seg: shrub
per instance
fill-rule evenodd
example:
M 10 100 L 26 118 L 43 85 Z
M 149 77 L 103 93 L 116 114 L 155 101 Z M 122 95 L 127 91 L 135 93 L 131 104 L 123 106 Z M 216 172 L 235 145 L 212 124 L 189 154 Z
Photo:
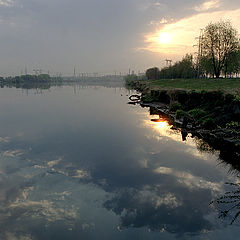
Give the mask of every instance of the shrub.
M 234 121 L 230 122 L 226 124 L 226 128 L 230 129 L 235 128 L 240 128 L 240 123 L 239 122 L 235 122 Z
M 207 113 L 203 110 L 198 108 L 194 108 L 196 109 L 193 109 L 187 112 L 193 117 L 193 118 L 197 120 L 198 119 L 202 118 L 202 117 L 206 116 Z
M 176 117 L 177 119 L 181 119 L 182 117 L 186 115 L 186 112 L 180 109 L 176 111 Z
M 139 78 L 135 75 L 127 75 L 125 78 L 125 84 L 127 85 L 131 85 L 133 81 L 139 80 L 137 79 Z
M 174 112 L 178 110 L 181 110 L 182 109 L 182 105 L 180 103 L 176 102 L 171 104 L 170 105 L 169 111 L 170 109 L 170 111 L 174 111 Z
M 202 124 L 204 128 L 209 129 L 207 130 L 215 129 L 217 126 L 215 122 L 212 118 L 208 117 L 209 118 L 204 119 Z
M 240 102 L 240 95 L 236 95 L 234 101 L 236 102 Z
M 141 100 L 142 101 L 148 103 L 150 103 L 154 101 L 154 98 L 149 94 L 145 94 L 147 95 L 142 95 Z

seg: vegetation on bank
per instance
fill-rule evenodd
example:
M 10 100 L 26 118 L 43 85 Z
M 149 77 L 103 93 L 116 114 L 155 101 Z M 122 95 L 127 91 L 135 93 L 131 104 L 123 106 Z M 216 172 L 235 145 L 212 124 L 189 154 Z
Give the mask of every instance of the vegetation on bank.
M 128 76 L 125 78 L 125 82 L 128 87 L 134 87 L 135 83 L 138 82 L 142 85 L 151 90 L 159 90 L 163 89 L 167 90 L 174 89 L 181 89 L 190 90 L 203 91 L 201 90 L 208 91 L 215 91 L 219 90 L 225 92 L 225 93 L 240 94 L 240 78 L 230 78 L 226 79 L 222 78 L 216 79 L 217 78 L 211 79 L 183 79 L 185 78 L 177 79 L 169 79 L 149 80 L 145 79 L 147 78 L 138 77 L 134 75 L 135 76 Z
M 136 79 L 136 76 L 132 76 L 127 78 L 129 86 L 143 93 L 141 99 L 143 103 L 153 103 L 160 102 L 169 105 L 170 112 L 174 112 L 176 114 L 176 118 L 180 120 L 184 118 L 195 124 L 202 126 L 205 129 L 211 129 L 224 128 L 228 130 L 228 133 L 232 134 L 234 129 L 234 134 L 240 135 L 239 121 L 240 117 L 240 79 L 186 79 L 164 80 L 152 80 L 152 81 Z

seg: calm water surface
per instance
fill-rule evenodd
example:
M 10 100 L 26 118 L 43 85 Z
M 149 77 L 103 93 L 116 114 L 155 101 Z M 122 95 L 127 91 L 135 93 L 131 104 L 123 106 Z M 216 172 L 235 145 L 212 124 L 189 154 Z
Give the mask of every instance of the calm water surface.
M 200 151 L 201 142 L 190 138 L 183 142 L 180 133 L 171 129 L 167 122 L 154 122 L 150 120 L 158 116 L 150 116 L 149 109 L 127 104 L 129 92 L 123 88 L 109 88 L 89 86 L 64 86 L 42 91 L 8 88 L 0 89 L 0 239 L 18 239 L 23 240 L 74 239 L 152 239 L 234 239 L 240 231 L 237 223 L 229 226 L 229 219 L 219 220 L 217 211 L 208 204 L 229 189 L 225 182 L 237 182 L 236 175 L 229 173 L 229 166 L 220 163 L 217 153 Z

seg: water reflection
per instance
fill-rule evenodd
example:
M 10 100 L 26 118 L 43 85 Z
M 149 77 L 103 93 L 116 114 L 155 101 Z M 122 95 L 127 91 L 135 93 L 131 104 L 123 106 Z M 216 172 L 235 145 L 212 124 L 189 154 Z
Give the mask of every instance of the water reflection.
M 0 104 L 1 115 L 0 162 L 0 235 L 1 239 L 96 239 L 101 237 L 105 239 L 171 239 L 182 238 L 197 239 L 201 238 L 216 239 L 218 232 L 227 239 L 229 235 L 224 226 L 217 222 L 215 211 L 208 205 L 211 200 L 221 196 L 227 189 L 223 182 L 236 180 L 233 176 L 229 176 L 225 168 L 217 165 L 217 155 L 204 151 L 200 153 L 196 147 L 195 140 L 189 137 L 183 143 L 181 133 L 178 129 L 173 129 L 166 116 L 153 115 L 149 116 L 147 109 L 142 109 L 138 106 L 127 105 L 128 98 L 125 89 L 87 88 L 77 88 L 80 94 L 73 94 L 72 87 L 65 86 L 61 88 L 52 88 L 50 92 L 43 92 L 43 96 L 30 95 L 26 96 L 13 89 L 1 89 Z
M 130 189 L 125 189 L 117 193 L 114 198 L 105 202 L 104 206 L 108 209 L 113 211 L 120 216 L 120 229 L 132 227 L 138 228 L 145 227 L 152 231 L 156 231 L 161 232 L 165 231 L 176 234 L 179 236 L 188 233 L 199 233 L 213 229 L 212 223 L 204 217 L 210 213 L 207 202 L 211 200 L 211 190 L 199 189 L 190 191 L 188 188 L 177 184 L 172 188 L 173 192 L 171 192 L 171 189 L 167 189 L 163 184 L 153 186 L 145 186 L 142 190 Z M 196 203 L 201 204 L 201 208 L 196 209 Z M 182 192 L 177 192 L 175 191 L 177 187 Z M 185 199 L 183 199 L 183 194 L 185 194 Z
M 213 196 L 214 200 L 210 202 L 216 208 L 219 213 L 219 218 L 228 219 L 231 224 L 237 221 L 240 215 L 240 210 L 239 212 L 240 204 L 240 183 L 227 183 L 226 184 L 234 187 L 236 189 L 225 192 L 225 194 L 217 198 Z M 239 153 L 234 151 L 230 151 L 223 146 L 220 146 L 215 144 L 211 145 L 202 139 L 196 137 L 192 137 L 196 145 L 198 151 L 202 153 L 206 152 L 212 154 L 218 153 L 220 157 L 216 160 L 224 167 L 229 169 L 229 173 L 234 175 L 239 176 Z M 169 131 L 172 121 L 171 119 L 167 119 L 165 115 L 155 109 L 150 108 L 150 115 L 155 115 L 155 118 L 150 121 L 157 123 L 153 128 L 158 128 L 162 129 L 158 132 L 162 135 L 170 137 Z M 181 131 L 182 141 L 187 141 L 188 133 L 185 129 L 181 128 L 183 129 L 178 130 Z M 164 173 L 171 174 L 173 173 L 171 169 L 167 168 L 160 168 L 160 173 Z M 214 149 L 220 149 L 220 152 L 218 152 Z M 174 127 L 170 129 L 178 129 Z M 174 138 L 176 140 L 180 139 Z
M 225 183 L 227 184 L 231 186 L 232 186 L 232 190 L 225 193 L 223 196 L 219 197 L 211 202 L 211 203 L 219 212 L 219 218 L 228 219 L 229 219 L 231 225 L 235 222 L 236 222 L 240 215 L 240 183 Z
M 161 138 L 160 136 L 162 136 L 170 138 L 173 140 L 180 141 L 180 140 L 185 141 L 188 139 L 188 134 L 185 130 L 178 128 L 173 125 L 175 125 L 172 118 L 164 113 L 157 110 L 156 108 L 150 107 L 149 109 L 149 113 L 151 117 L 151 122 L 147 120 L 145 121 L 145 125 L 147 126 L 151 126 L 159 135 L 159 138 Z

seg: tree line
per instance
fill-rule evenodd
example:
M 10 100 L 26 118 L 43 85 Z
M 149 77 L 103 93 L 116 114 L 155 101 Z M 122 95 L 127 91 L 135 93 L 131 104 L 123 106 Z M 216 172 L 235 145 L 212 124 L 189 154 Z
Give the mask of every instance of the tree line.
M 13 77 L 5 77 L 7 78 L 0 77 L 0 87 L 2 88 L 6 86 L 9 87 L 13 87 L 27 89 L 33 89 L 31 88 L 38 89 L 48 89 L 53 85 L 62 85 L 63 79 L 59 77 L 51 77 L 51 76 L 47 74 L 43 74 L 35 75 L 26 74 L 26 75 L 17 76 Z
M 48 83 L 52 81 L 52 78 L 47 74 L 34 75 L 26 74 L 28 75 L 24 75 L 12 77 L 8 77 L 4 78 L 2 77 L 0 78 L 0 82 L 14 83 L 17 84 L 22 83 L 35 82 L 44 83 Z
M 183 57 L 182 60 L 177 62 L 171 66 L 165 67 L 160 70 L 156 67 L 150 68 L 146 71 L 146 77 L 149 79 L 160 79 L 183 78 L 200 78 L 217 77 L 215 78 L 223 77 L 227 78 L 239 74 L 240 70 L 240 42 L 238 32 L 233 27 L 229 21 L 220 21 L 215 23 L 209 23 L 204 29 L 199 36 L 198 51 L 197 57 L 194 58 L 192 54 L 188 54 Z

